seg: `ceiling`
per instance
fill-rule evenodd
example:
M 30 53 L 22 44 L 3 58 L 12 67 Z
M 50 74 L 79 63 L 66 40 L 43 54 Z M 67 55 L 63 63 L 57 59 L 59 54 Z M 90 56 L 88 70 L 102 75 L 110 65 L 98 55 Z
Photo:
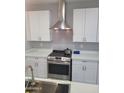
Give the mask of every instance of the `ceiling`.
M 38 4 L 51 3 L 55 3 L 59 1 L 60 0 L 25 0 L 26 2 L 26 4 Z M 72 2 L 85 1 L 99 1 L 97 0 L 65 0 L 68 2 Z

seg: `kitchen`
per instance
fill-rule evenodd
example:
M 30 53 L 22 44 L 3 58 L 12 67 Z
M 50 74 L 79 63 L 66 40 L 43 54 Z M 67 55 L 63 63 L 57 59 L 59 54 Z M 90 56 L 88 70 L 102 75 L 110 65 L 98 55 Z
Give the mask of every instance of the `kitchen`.
M 98 14 L 99 1 L 97 0 L 66 0 L 66 11 L 64 14 L 62 11 L 63 7 L 61 2 L 58 6 L 58 1 L 64 1 L 62 0 L 41 0 L 43 1 L 37 0 L 26 0 L 26 37 L 25 46 L 26 44 L 25 65 L 26 67 L 31 66 L 30 68 L 33 68 L 33 72 L 32 69 L 30 69 L 26 68 L 25 72 L 26 76 L 26 80 L 31 79 L 33 76 L 35 81 L 36 80 L 47 82 L 53 82 L 59 84 L 69 85 L 66 92 L 64 93 L 84 93 L 82 92 L 89 93 L 98 93 L 99 88 L 99 43 L 98 18 L 99 12 Z M 61 19 L 61 18 L 64 19 L 71 29 L 63 30 L 53 29 L 54 25 L 57 21 Z M 65 16 L 60 16 L 63 14 L 67 15 L 65 19 Z M 33 74 L 31 72 L 32 70 Z M 46 93 L 48 92 L 43 92 Z

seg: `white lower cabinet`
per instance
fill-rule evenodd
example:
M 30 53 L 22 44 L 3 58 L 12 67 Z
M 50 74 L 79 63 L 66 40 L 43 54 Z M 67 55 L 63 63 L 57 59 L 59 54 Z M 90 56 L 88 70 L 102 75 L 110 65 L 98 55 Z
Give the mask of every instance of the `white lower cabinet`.
M 26 67 L 30 65 L 34 68 L 33 69 L 34 77 L 47 78 L 47 59 L 46 58 L 36 57 L 26 57 L 25 65 Z M 25 75 L 27 76 L 31 76 L 31 72 L 30 69 L 26 69 L 26 71 Z
M 34 76 L 37 76 L 36 70 L 37 72 L 36 62 L 33 61 L 35 61 L 33 57 L 26 57 L 25 64 L 26 69 L 25 72 L 26 77 L 27 76 L 31 76 L 31 70 L 28 68 L 27 68 L 30 64 L 32 66 L 33 70 Z
M 84 83 L 88 83 L 95 84 L 97 83 L 97 79 L 98 75 L 97 76 L 98 67 L 98 63 L 97 62 L 87 61 L 73 61 L 72 64 L 72 81 L 80 82 Z
M 47 78 L 47 59 L 45 58 L 39 58 L 38 61 L 38 66 L 37 73 L 37 77 L 43 78 Z
M 73 61 L 72 64 L 72 81 L 83 82 L 84 82 L 84 75 L 83 77 L 84 74 L 82 62 Z

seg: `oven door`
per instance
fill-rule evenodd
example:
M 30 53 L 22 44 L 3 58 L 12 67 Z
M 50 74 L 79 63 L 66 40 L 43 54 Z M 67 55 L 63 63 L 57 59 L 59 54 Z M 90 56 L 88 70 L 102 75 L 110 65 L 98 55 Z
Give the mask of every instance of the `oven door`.
M 48 62 L 48 78 L 54 78 L 58 79 L 69 80 L 70 78 L 70 66 L 68 62 L 60 62 L 62 63 L 58 62 L 60 63 L 56 62 Z

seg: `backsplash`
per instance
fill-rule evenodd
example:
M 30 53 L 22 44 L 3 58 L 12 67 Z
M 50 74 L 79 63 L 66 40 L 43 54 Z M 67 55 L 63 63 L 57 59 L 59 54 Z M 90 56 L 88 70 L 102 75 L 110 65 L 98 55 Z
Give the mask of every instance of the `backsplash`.
M 74 49 L 85 50 L 89 50 L 98 51 L 99 49 L 99 44 L 97 43 L 86 42 L 82 43 L 80 42 L 72 43 L 74 42 L 67 44 L 56 44 L 58 43 L 54 44 L 51 42 L 47 42 L 33 41 L 27 41 L 25 47 L 26 45 L 26 49 L 35 48 L 46 48 L 59 49 L 64 49 L 68 47 L 69 48 Z
M 45 48 L 60 49 L 58 50 L 68 48 L 72 49 L 87 50 L 94 50 L 98 51 L 99 49 L 99 45 L 98 43 L 86 42 L 81 43 L 83 42 L 72 42 L 73 40 L 73 31 L 64 32 L 66 31 L 62 32 L 58 31 L 60 32 L 52 31 L 51 31 L 51 42 L 34 41 L 27 41 L 26 44 L 26 49 L 35 48 Z

